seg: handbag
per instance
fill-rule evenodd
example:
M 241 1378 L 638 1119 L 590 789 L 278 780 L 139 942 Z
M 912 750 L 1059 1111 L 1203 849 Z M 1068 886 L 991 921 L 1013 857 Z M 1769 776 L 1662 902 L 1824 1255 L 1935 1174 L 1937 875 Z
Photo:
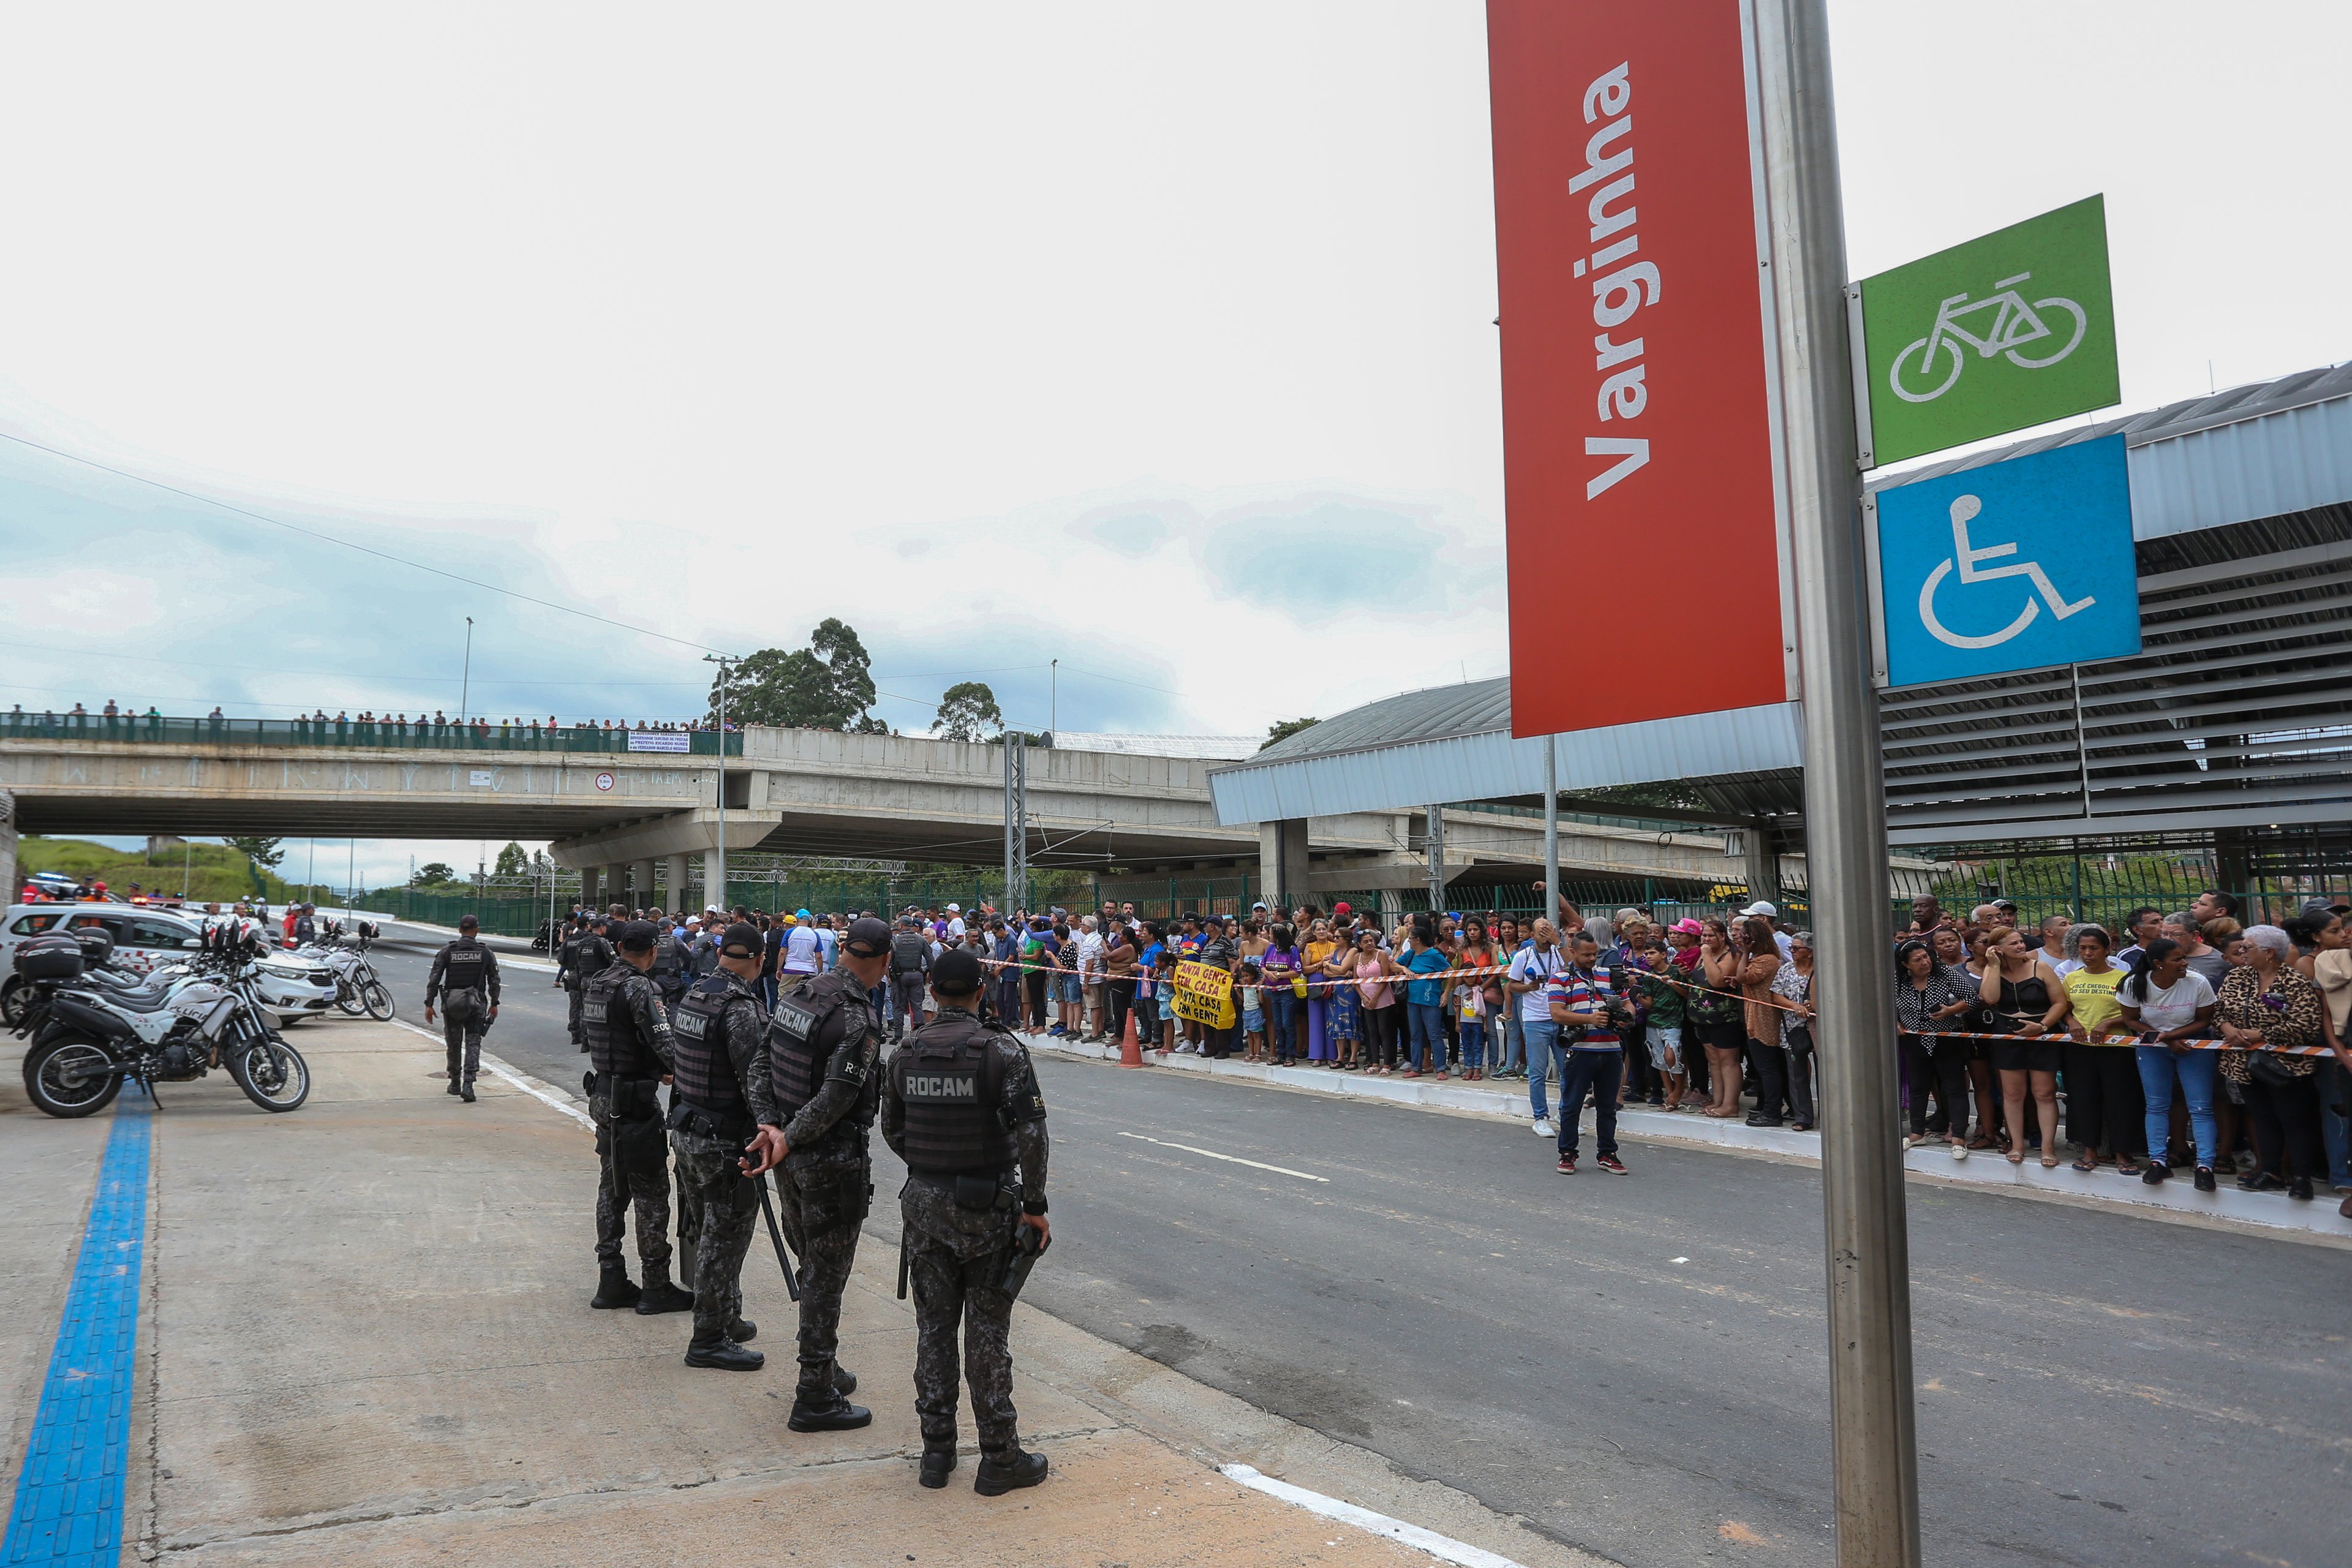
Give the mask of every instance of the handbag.
M 2254 1050 L 2248 1053 L 2248 1072 L 2252 1080 L 2271 1089 L 2285 1089 L 2299 1081 L 2301 1077 L 2290 1070 L 2284 1058 L 2269 1050 Z

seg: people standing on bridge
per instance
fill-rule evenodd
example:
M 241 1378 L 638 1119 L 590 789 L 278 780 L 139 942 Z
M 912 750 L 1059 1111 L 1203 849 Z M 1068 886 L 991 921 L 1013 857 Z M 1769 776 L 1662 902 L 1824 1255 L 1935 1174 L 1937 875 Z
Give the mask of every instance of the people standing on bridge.
M 476 1102 L 475 1086 L 484 1031 L 496 1017 L 499 1003 L 500 979 L 495 954 L 478 941 L 478 919 L 470 913 L 459 918 L 459 935 L 436 954 L 430 970 L 425 997 L 425 1014 L 428 1026 L 434 1021 L 436 1000 L 441 1003 L 449 1092 L 469 1104 Z
M 755 1372 L 764 1365 L 763 1353 L 746 1348 L 757 1327 L 742 1318 L 740 1274 L 757 1224 L 757 1193 L 746 1176 L 744 1152 L 756 1131 L 782 1135 L 781 1121 L 773 1107 L 764 1039 L 770 1018 L 756 989 L 762 946 L 757 929 L 746 923 L 730 926 L 719 935 L 717 970 L 690 986 L 673 1016 L 674 1079 L 669 1121 L 680 1193 L 678 1246 L 693 1257 L 694 1328 L 684 1361 L 692 1367 Z
M 983 968 L 969 952 L 952 952 L 940 958 L 931 979 L 940 1009 L 935 1021 L 909 1037 L 891 1058 L 882 1089 L 883 1137 L 909 1168 L 901 1196 L 903 1278 L 911 1281 L 917 1321 L 916 1406 L 924 1444 L 918 1478 L 924 1488 L 941 1489 L 957 1463 L 958 1335 L 961 1332 L 982 1452 L 973 1489 L 987 1497 L 1038 1484 L 1049 1469 L 1045 1456 L 1021 1449 L 1013 1403 L 1009 1334 L 1013 1305 L 1031 1261 L 1049 1245 L 1045 1109 L 1027 1051 L 1011 1032 L 977 1016 Z
M 596 1215 L 600 1284 L 591 1307 L 607 1310 L 630 1307 L 646 1315 L 691 1309 L 694 1298 L 670 1282 L 668 1150 L 658 1101 L 658 1087 L 671 1079 L 675 1054 L 667 1011 L 651 977 L 656 934 L 651 923 L 632 921 L 619 927 L 616 960 L 588 981 L 582 1013 L 593 1066 L 586 1081 L 600 1165 Z M 622 1250 L 630 1212 L 635 1219 L 643 1288 L 628 1279 Z
M 788 1425 L 796 1432 L 843 1430 L 869 1425 L 871 1411 L 848 1403 L 836 1366 L 840 1305 L 872 1193 L 868 1141 L 877 1105 L 879 1042 L 868 1003 L 870 988 L 881 984 L 892 963 L 892 932 L 881 920 L 863 919 L 849 926 L 841 966 L 780 998 L 765 1040 L 776 1113 L 784 1120 L 781 1132 L 765 1126 L 755 1136 L 753 1176 L 782 1165 L 779 1187 L 786 1229 L 801 1263 L 802 1289 L 798 1345 L 800 1376 Z

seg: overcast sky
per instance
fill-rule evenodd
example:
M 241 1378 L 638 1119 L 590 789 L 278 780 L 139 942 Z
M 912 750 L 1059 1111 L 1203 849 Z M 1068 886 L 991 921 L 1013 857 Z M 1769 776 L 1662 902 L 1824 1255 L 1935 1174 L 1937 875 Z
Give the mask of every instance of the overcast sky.
M 1501 470 L 1483 8 L 1475 3 L 1232 5 L 268 7 L 8 5 L 0 68 L 0 429 L 320 531 L 716 648 L 796 646 L 828 614 L 866 637 L 894 726 L 920 731 L 944 685 L 988 679 L 1016 722 L 1040 728 L 1241 734 L 1404 688 L 1504 672 Z M 2126 407 L 2145 406 L 2352 356 L 2352 146 L 2341 121 L 2352 8 L 2341 4 L 1843 3 L 1832 4 L 1851 267 L 1861 276 L 2098 191 L 2106 195 Z M 1 703 L 155 702 L 169 711 L 456 708 L 467 614 L 475 616 L 472 705 L 497 714 L 646 716 L 695 711 L 706 684 L 699 652 L 474 589 L 0 442 Z M 1582 634 L 1703 644 L 1705 629 L 1600 620 Z M 1633 541 L 1603 571 L 1671 570 L 1672 541 Z M 363 853 L 404 868 L 410 845 Z

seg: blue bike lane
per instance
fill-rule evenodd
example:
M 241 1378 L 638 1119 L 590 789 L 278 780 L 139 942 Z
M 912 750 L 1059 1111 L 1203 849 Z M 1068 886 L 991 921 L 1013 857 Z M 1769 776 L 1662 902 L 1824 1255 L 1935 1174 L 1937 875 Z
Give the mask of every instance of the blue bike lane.
M 152 1119 L 151 1101 L 133 1095 L 118 1101 L 100 1163 L 95 1191 L 22 1458 L 5 1535 L 0 1535 L 0 1564 L 71 1564 L 78 1568 L 112 1568 L 122 1546 L 144 1245 Z

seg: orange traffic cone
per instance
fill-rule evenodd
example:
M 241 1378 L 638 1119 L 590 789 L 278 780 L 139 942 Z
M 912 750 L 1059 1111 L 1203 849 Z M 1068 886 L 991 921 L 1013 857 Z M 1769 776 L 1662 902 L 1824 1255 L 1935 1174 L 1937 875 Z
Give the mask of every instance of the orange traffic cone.
M 1125 1016 L 1125 1025 L 1120 1044 L 1120 1065 L 1124 1068 L 1141 1068 L 1144 1064 L 1138 1037 L 1135 1013 L 1131 1005 Z

